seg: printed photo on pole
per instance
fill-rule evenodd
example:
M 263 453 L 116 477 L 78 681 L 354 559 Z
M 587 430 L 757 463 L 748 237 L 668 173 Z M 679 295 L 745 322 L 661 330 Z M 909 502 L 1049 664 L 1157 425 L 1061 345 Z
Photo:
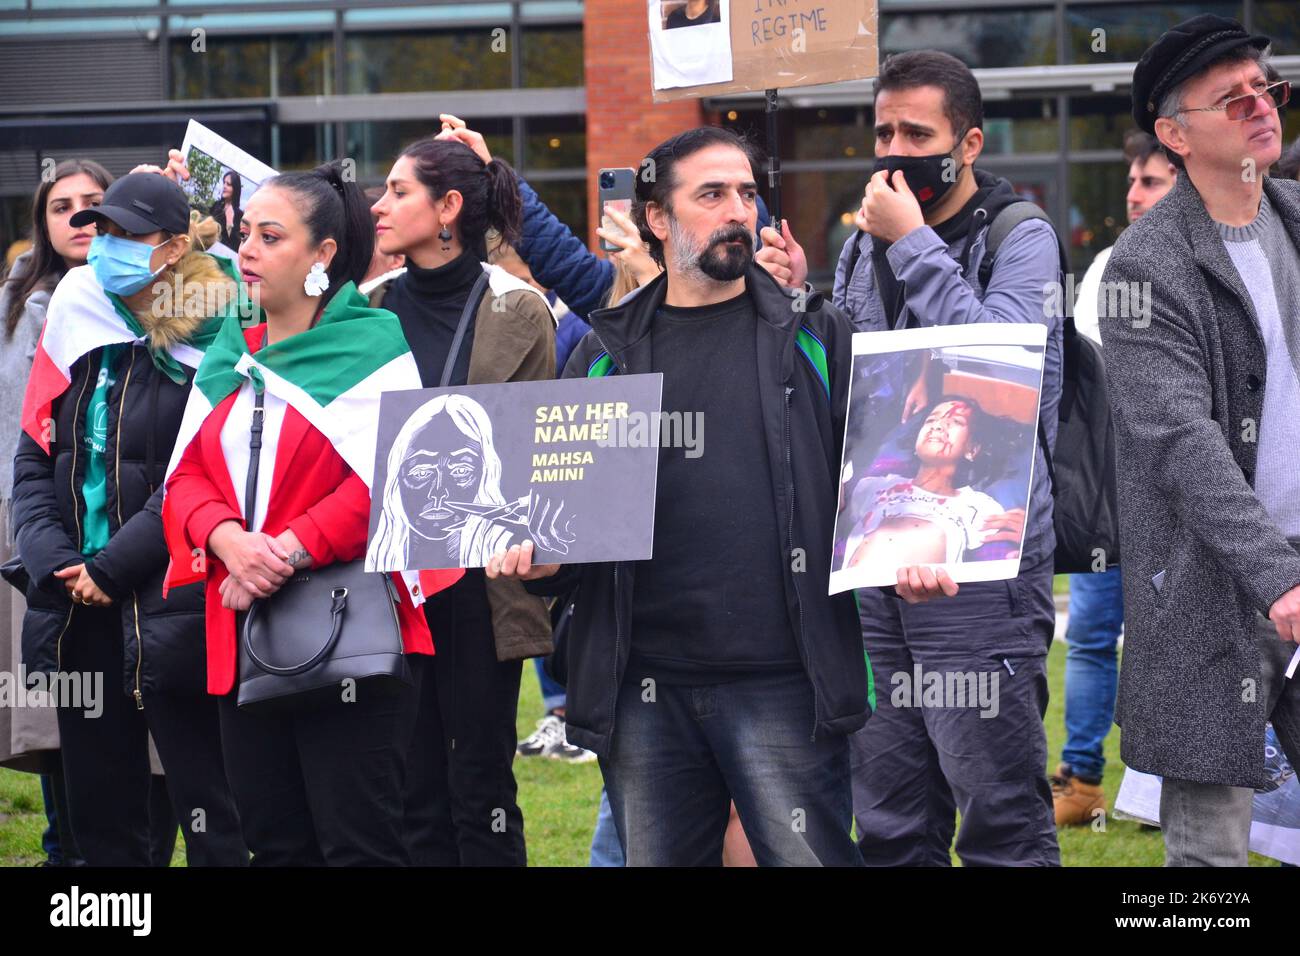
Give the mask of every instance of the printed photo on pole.
M 654 88 L 658 90 L 695 85 L 727 82 L 732 79 L 732 68 L 730 30 L 730 3 L 725 0 L 648 0 L 650 40 L 653 65 Z
M 942 566 L 956 582 L 1006 579 L 1017 575 L 1031 486 L 1046 333 L 1045 325 L 982 324 L 854 334 L 854 360 L 840 479 L 840 498 L 834 537 L 830 594 L 857 587 L 893 585 L 899 567 L 914 565 Z
M 440 388 L 384 393 L 381 402 L 366 568 L 374 572 L 484 566 L 495 553 L 530 539 L 534 544 L 534 564 L 646 559 L 651 557 L 658 457 L 662 375 L 648 375 Z

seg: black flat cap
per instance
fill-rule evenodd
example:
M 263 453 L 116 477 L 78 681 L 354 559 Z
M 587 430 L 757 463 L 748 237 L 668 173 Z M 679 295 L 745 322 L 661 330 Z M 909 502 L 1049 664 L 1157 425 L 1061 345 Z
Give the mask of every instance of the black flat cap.
M 1249 35 L 1237 20 L 1204 13 L 1176 25 L 1163 34 L 1145 51 L 1134 70 L 1132 88 L 1132 115 L 1138 127 L 1154 135 L 1154 125 L 1160 103 L 1168 92 L 1218 58 L 1236 48 L 1249 45 L 1262 50 L 1272 41 L 1264 35 Z
M 188 234 L 190 226 L 189 205 L 184 189 L 168 178 L 156 173 L 139 172 L 127 175 L 113 182 L 104 193 L 101 205 L 79 211 L 68 220 L 73 227 L 87 225 L 98 219 L 109 219 L 129 234 L 144 235 L 161 230 L 180 235 Z

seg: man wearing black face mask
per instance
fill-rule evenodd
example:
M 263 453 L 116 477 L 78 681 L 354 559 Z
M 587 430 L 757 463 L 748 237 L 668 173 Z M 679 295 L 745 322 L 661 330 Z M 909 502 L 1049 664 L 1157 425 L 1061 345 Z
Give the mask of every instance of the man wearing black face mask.
M 962 584 L 955 599 L 914 606 L 880 589 L 862 589 L 858 595 L 865 647 L 884 687 L 894 674 L 992 672 L 1000 682 L 997 716 L 971 708 L 898 707 L 882 692 L 875 718 L 852 738 L 855 816 L 862 855 L 872 865 L 948 865 L 957 809 L 963 818 L 955 849 L 966 865 L 1058 865 L 1051 790 L 1045 775 L 1046 656 L 1054 630 L 1052 497 L 1043 452 L 1037 451 L 1018 578 L 1008 581 Z M 1061 282 L 1059 245 L 1050 224 L 1038 218 L 1019 223 L 1006 235 L 988 269 L 982 269 L 992 220 L 1019 198 L 1008 181 L 973 168 L 982 146 L 983 101 L 971 70 L 949 54 L 917 50 L 887 58 L 876 81 L 876 166 L 856 218 L 860 230 L 846 243 L 837 267 L 833 300 L 859 331 L 991 322 L 1043 322 L 1050 328 L 1039 413 L 1048 442 L 1054 441 L 1061 382 L 1061 327 L 1045 297 Z M 799 287 L 806 281 L 806 259 L 787 229 L 763 231 L 764 250 L 755 257 L 781 282 Z M 936 396 L 937 383 L 920 380 L 892 382 L 873 413 L 896 423 Z M 991 517 L 987 528 L 1015 541 L 1016 514 Z

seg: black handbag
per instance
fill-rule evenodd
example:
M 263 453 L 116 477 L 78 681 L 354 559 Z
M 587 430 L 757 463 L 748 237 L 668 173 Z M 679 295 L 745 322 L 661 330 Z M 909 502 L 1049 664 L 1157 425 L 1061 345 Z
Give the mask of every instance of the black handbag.
M 397 610 L 399 595 L 388 573 L 364 571 L 364 559 L 300 570 L 269 598 L 254 600 L 243 622 L 239 651 L 238 707 L 252 711 L 300 711 L 342 701 L 356 701 L 363 695 L 393 695 L 412 682 L 402 643 Z M 264 410 L 264 393 L 256 390 L 245 498 L 246 527 L 253 527 Z

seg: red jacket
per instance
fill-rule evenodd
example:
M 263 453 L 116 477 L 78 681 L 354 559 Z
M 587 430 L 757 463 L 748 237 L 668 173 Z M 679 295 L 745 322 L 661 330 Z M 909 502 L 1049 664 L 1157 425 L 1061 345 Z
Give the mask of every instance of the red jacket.
M 370 490 L 334 449 L 326 437 L 292 407 L 287 406 L 280 434 L 263 532 L 275 536 L 290 527 L 312 557 L 314 566 L 362 558 L 366 550 L 370 508 Z M 206 553 L 211 530 L 229 519 L 245 524 L 223 454 L 220 435 L 238 392 L 229 395 L 209 414 L 166 483 L 165 524 L 173 568 L 194 567 L 196 553 Z M 208 692 L 223 696 L 234 687 L 237 669 L 235 611 L 222 607 L 219 589 L 228 572 L 221 560 L 209 554 L 205 566 Z M 425 615 L 412 602 L 399 575 L 394 575 L 401 598 L 398 615 L 405 652 L 433 654 L 433 646 Z M 261 339 L 261 325 L 245 331 L 251 348 Z

